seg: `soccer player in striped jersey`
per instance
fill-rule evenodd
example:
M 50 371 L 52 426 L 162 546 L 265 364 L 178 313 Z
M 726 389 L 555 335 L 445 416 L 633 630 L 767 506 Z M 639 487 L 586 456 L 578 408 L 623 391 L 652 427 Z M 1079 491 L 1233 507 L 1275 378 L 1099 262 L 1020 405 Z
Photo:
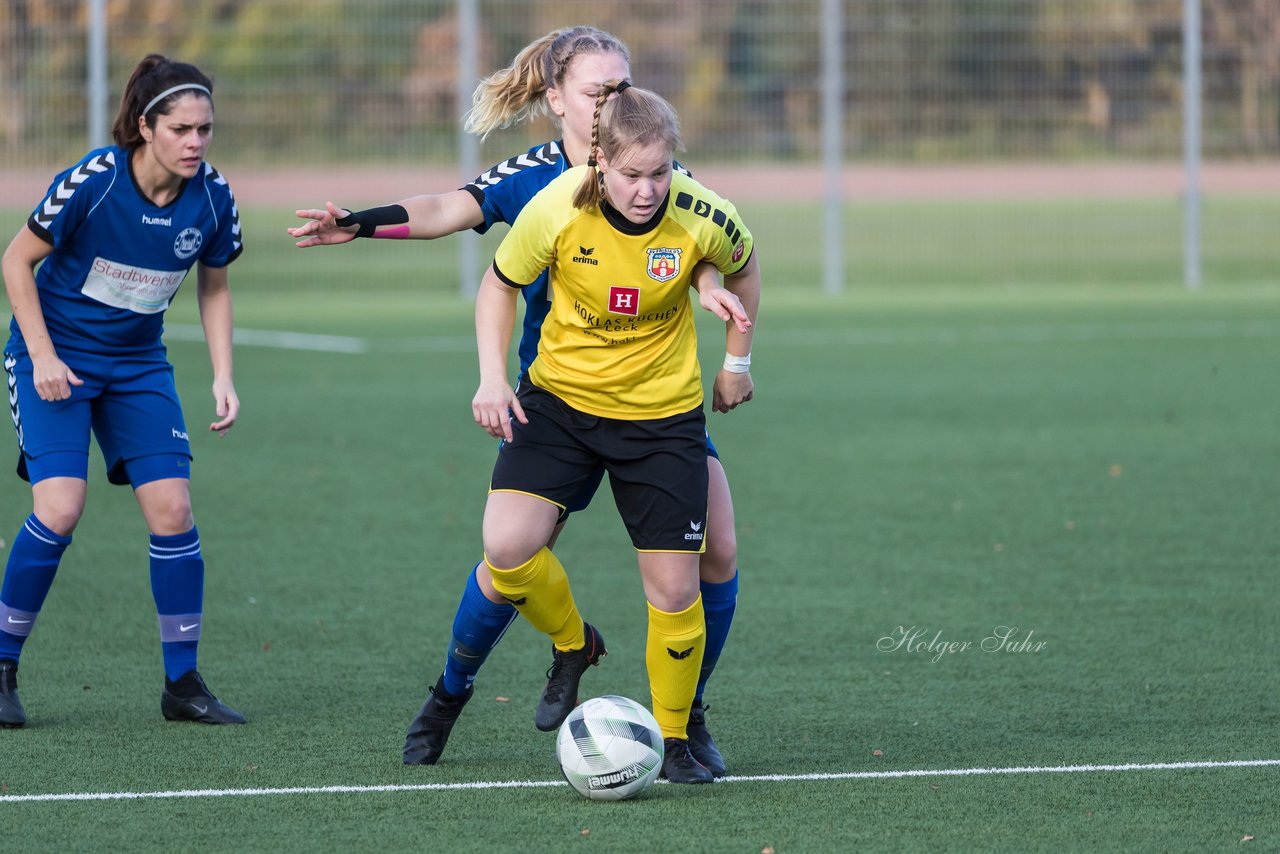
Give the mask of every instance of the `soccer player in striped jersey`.
M 731 204 L 674 169 L 673 153 L 681 146 L 677 113 L 662 97 L 617 79 L 605 82 L 598 92 L 590 160 L 562 174 L 529 202 L 502 243 L 480 285 L 475 309 L 481 380 L 472 404 L 473 417 L 490 435 L 502 439 L 483 520 L 484 559 L 495 589 L 554 644 L 554 664 L 535 721 L 539 729 L 555 730 L 573 707 L 581 674 L 605 649 L 598 630 L 584 622 L 574 602 L 567 573 L 546 545 L 562 513 L 603 466 L 636 552 L 649 613 L 646 658 L 654 713 L 665 740 L 662 774 L 674 783 L 710 783 L 714 774 L 691 754 L 687 729 L 705 649 L 706 631 L 698 568 L 705 535 L 717 522 L 708 516 L 708 471 L 703 392 L 689 290 L 692 266 L 703 259 L 717 266 L 753 321 L 761 284 L 751 236 Z M 519 289 L 532 283 L 548 268 L 553 296 L 535 358 L 517 392 L 507 383 L 506 362 Z M 747 359 L 753 334 L 728 327 L 726 345 L 730 359 Z
M 33 510 L 13 540 L 0 590 L 0 725 L 17 728 L 27 722 L 15 682 L 20 654 L 34 626 L 86 502 L 90 435 L 95 436 L 105 458 L 108 481 L 132 487 L 150 533 L 150 579 L 158 615 L 165 680 L 160 706 L 165 719 L 216 724 L 244 723 L 245 717 L 213 696 L 197 670 L 197 646 L 202 634 L 204 564 L 189 497 L 191 450 L 171 366 L 161 339 L 165 312 L 192 266 L 197 266 L 197 297 L 213 368 L 214 432 L 224 435 L 235 423 L 240 409 L 232 378 L 232 310 L 227 268 L 243 251 L 237 207 L 227 181 L 204 160 L 213 129 L 212 81 L 195 66 L 153 54 L 142 59 L 129 78 L 113 128 L 114 145 L 92 151 L 59 175 L 3 255 L 3 279 L 14 312 L 4 356 L 11 411 L 18 440 L 18 474 L 32 484 Z
M 630 79 L 629 50 L 618 38 L 590 26 L 552 31 L 524 48 L 509 66 L 494 73 L 478 86 L 466 128 L 481 136 L 549 111 L 560 127 L 563 138 L 538 145 L 493 167 L 459 190 L 443 194 L 415 196 L 386 207 L 353 213 L 329 203 L 325 209 L 298 210 L 297 215 L 311 221 L 289 230 L 301 247 L 344 243 L 358 237 L 432 239 L 468 229 L 483 233 L 497 222 L 512 223 L 533 196 L 570 167 L 588 162 L 593 120 L 600 85 L 607 79 Z M 451 729 L 472 693 L 475 676 L 517 613 L 494 589 L 483 560 L 470 572 L 454 621 L 444 669 L 409 730 L 403 754 L 406 764 L 434 764 L 441 756 Z M 733 502 L 724 468 L 708 438 L 709 501 L 712 525 L 700 563 L 708 642 L 696 699 L 691 711 L 688 731 L 695 755 L 718 775 L 725 774 L 723 759 L 706 726 L 703 692 L 726 641 L 737 603 L 738 574 Z M 526 373 L 537 352 L 542 323 L 551 306 L 545 272 L 520 292 L 527 303 L 518 350 L 521 376 Z M 746 324 L 740 304 L 721 305 L 720 275 L 713 265 L 702 263 L 694 267 L 701 305 L 730 323 Z M 751 374 L 738 365 L 716 375 L 714 409 L 726 411 L 751 397 Z M 565 516 L 588 505 L 604 471 L 566 508 Z M 562 524 L 550 538 L 553 546 Z

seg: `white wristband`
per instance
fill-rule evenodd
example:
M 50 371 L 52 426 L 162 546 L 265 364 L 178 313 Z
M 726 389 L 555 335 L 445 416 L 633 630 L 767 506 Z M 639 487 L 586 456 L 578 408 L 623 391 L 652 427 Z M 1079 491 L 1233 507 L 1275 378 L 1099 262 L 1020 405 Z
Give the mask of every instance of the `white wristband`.
M 726 353 L 723 365 L 723 370 L 733 373 L 746 373 L 750 371 L 751 357 L 750 353 L 744 356 L 737 356 L 732 354 Z

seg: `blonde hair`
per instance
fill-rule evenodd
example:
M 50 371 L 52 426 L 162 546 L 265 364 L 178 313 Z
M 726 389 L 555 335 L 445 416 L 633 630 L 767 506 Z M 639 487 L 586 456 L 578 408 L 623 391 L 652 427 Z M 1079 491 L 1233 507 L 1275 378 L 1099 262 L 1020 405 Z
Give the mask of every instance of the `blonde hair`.
M 591 154 L 587 164 L 587 172 L 575 193 L 573 203 L 576 208 L 583 209 L 597 206 L 605 196 L 604 177 L 596 165 L 599 154 L 612 162 L 623 152 L 635 146 L 661 142 L 672 153 L 683 148 L 678 115 L 673 107 L 659 95 L 649 90 L 636 87 L 625 81 L 611 80 L 604 83 L 598 96 L 592 126 Z M 609 95 L 615 91 L 618 95 L 610 101 Z
M 574 59 L 583 54 L 618 53 L 630 64 L 630 53 L 625 44 L 611 34 L 591 26 L 579 26 L 553 31 L 534 41 L 521 50 L 509 66 L 493 73 L 480 82 L 473 95 L 473 105 L 466 117 L 464 126 L 467 132 L 486 137 L 491 131 L 527 121 L 550 112 L 545 96 L 547 89 L 561 85 Z

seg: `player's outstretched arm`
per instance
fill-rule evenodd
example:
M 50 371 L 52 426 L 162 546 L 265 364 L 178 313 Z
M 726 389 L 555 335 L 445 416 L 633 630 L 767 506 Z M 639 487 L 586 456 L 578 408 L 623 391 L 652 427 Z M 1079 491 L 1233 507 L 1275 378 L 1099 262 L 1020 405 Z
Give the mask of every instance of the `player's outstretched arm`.
M 745 329 L 733 323 L 726 323 L 726 353 L 723 367 L 718 373 L 713 385 L 713 411 L 728 412 L 753 398 L 754 385 L 750 372 L 750 354 L 759 305 L 761 278 L 756 253 L 754 249 L 747 263 L 737 274 L 725 277 L 725 288 L 739 299 L 750 323 Z
M 334 245 L 348 242 L 358 237 L 401 239 L 434 239 L 481 225 L 485 219 L 477 201 L 466 191 L 458 190 L 448 193 L 410 197 L 394 204 L 356 211 L 338 207 L 329 201 L 323 209 L 300 209 L 295 212 L 298 217 L 309 221 L 299 226 L 288 228 L 288 234 L 298 239 L 297 246 L 303 248 L 320 245 Z
M 492 436 L 509 442 L 513 439 L 511 420 L 512 415 L 522 423 L 528 423 L 521 406 L 507 380 L 507 357 L 516 316 L 516 300 L 517 290 L 508 286 L 499 278 L 491 265 L 484 275 L 476 297 L 476 328 L 480 373 L 480 383 L 472 403 L 473 416 L 477 424 Z

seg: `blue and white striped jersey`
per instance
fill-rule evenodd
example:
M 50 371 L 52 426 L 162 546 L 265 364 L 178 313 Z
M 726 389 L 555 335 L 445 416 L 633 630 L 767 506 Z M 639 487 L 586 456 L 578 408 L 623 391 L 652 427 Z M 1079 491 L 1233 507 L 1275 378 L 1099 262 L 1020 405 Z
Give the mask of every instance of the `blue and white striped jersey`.
M 243 247 L 237 208 L 230 187 L 217 170 L 205 162 L 172 203 L 160 208 L 144 197 L 135 184 L 126 150 L 114 145 L 89 152 L 78 164 L 56 176 L 43 200 L 26 222 L 30 229 L 54 248 L 35 273 L 41 308 L 55 347 L 106 355 L 137 353 L 162 347 L 163 314 L 192 266 L 198 262 L 210 267 L 223 267 L 239 256 Z M 26 350 L 15 318 L 7 350 L 16 354 Z

